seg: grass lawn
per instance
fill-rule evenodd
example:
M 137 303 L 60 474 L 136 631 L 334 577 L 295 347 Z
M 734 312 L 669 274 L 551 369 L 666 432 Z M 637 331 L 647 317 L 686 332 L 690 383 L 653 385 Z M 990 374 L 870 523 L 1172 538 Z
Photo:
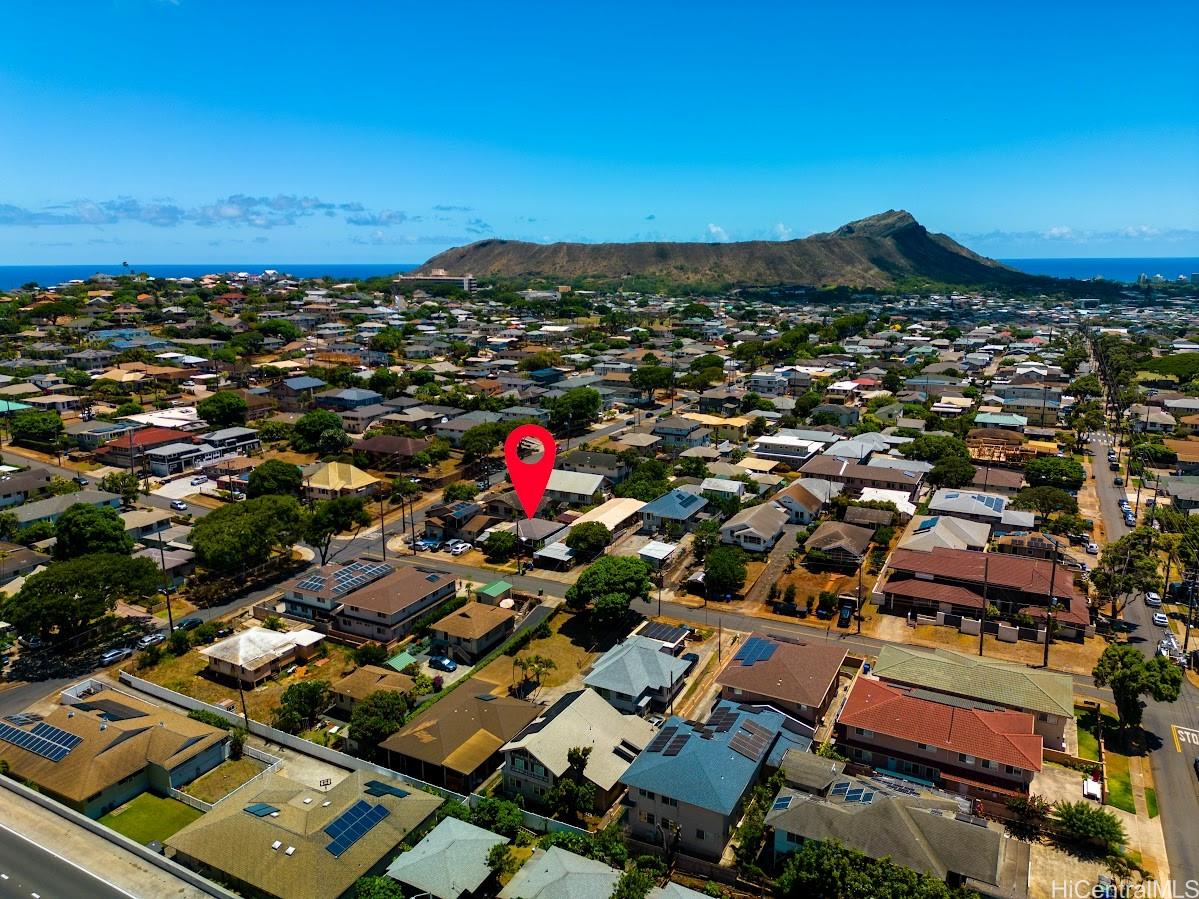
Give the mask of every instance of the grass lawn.
M 1145 795 L 1147 808 L 1150 818 L 1156 818 L 1159 814 L 1159 810 L 1155 788 L 1147 787 L 1145 791 Z
M 172 690 L 214 704 L 226 699 L 234 700 L 240 713 L 241 708 L 237 689 L 233 684 L 211 679 L 201 673 L 206 667 L 207 659 L 194 649 L 181 657 L 164 654 L 158 665 L 142 670 L 133 670 L 136 675 Z M 333 683 L 355 667 L 349 649 L 326 641 L 327 656 L 324 662 L 318 658 L 299 668 L 291 675 L 279 675 L 266 681 L 254 689 L 245 692 L 247 706 L 251 718 L 268 723 L 285 689 L 293 683 L 306 680 L 323 680 Z
M 244 756 L 237 760 L 228 760 L 202 776 L 183 788 L 183 792 L 207 802 L 213 803 L 227 795 L 263 770 L 265 766 L 260 762 Z
M 574 623 L 577 616 L 566 614 L 559 614 L 550 619 L 550 626 L 553 632 L 549 637 L 532 641 L 517 654 L 521 656 L 539 655 L 552 659 L 557 666 L 542 677 L 542 687 L 555 687 L 564 684 L 589 665 L 599 651 L 608 647 L 591 644 L 595 634 Z M 513 657 L 501 655 L 476 674 L 486 680 L 495 682 L 505 687 L 514 684 L 513 675 L 519 680 L 519 670 L 513 667 Z
M 164 841 L 175 833 L 201 816 L 201 812 L 174 799 L 157 797 L 149 793 L 144 793 L 100 819 L 100 823 L 143 845 L 154 840 Z
M 1107 783 L 1107 803 L 1135 815 L 1135 804 L 1133 799 L 1128 757 L 1114 752 L 1108 752 L 1105 757 L 1105 763 Z
M 1075 710 L 1077 726 L 1079 756 L 1085 759 L 1098 762 L 1099 758 L 1096 731 L 1095 713 L 1090 707 L 1076 706 Z

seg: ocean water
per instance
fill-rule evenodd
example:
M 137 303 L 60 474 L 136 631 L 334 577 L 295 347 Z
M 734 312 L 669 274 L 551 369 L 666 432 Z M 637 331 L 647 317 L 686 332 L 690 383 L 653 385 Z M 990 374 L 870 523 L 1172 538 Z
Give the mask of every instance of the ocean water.
M 237 263 L 175 264 L 164 263 L 160 264 L 135 265 L 135 270 L 157 277 L 189 277 L 196 278 L 209 273 L 246 272 L 255 274 L 271 269 L 300 278 L 313 278 L 330 276 L 338 280 L 361 279 L 409 271 L 418 267 L 419 263 Z M 119 275 L 125 272 L 120 263 L 96 264 L 0 266 L 0 290 L 12 289 L 33 281 L 42 286 L 51 286 L 75 279 L 86 279 L 97 273 Z
M 1109 281 L 1136 282 L 1142 272 L 1152 278 L 1158 274 L 1169 281 L 1175 281 L 1180 274 L 1189 278 L 1193 274 L 1199 274 L 1199 257 L 1135 258 L 1063 258 L 1041 259 L 1003 259 L 998 261 L 1030 274 L 1087 280 L 1099 277 Z

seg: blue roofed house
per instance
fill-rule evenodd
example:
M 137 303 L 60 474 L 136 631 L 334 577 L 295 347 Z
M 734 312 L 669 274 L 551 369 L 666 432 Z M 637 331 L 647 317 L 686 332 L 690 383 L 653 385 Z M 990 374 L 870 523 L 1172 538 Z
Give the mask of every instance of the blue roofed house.
M 364 388 L 345 388 L 324 391 L 315 396 L 314 400 L 317 406 L 339 412 L 358 408 L 369 405 L 382 403 L 384 396 L 376 391 Z
M 305 411 L 313 406 L 315 392 L 327 386 L 323 380 L 309 376 L 296 376 L 277 382 L 271 389 L 271 396 L 276 400 L 281 411 L 290 412 Z
M 745 796 L 768 764 L 777 768 L 786 749 L 809 750 L 810 730 L 770 706 L 746 706 L 720 700 L 703 726 L 672 716 L 663 725 L 654 739 L 629 767 L 622 780 L 628 790 L 628 828 L 632 836 L 645 842 L 662 844 L 664 832 L 674 840 L 676 849 L 711 858 L 720 856 L 740 818 Z
M 665 530 L 671 525 L 684 531 L 688 530 L 696 523 L 698 513 L 708 504 L 708 500 L 701 496 L 678 489 L 674 489 L 644 506 L 640 511 L 643 529 L 651 533 L 655 533 Z
M 626 713 L 646 714 L 650 711 L 664 709 L 673 696 L 681 689 L 690 663 L 664 650 L 662 642 L 634 634 L 605 652 L 594 664 L 591 671 L 584 679 L 584 685 L 594 690 L 617 710 Z

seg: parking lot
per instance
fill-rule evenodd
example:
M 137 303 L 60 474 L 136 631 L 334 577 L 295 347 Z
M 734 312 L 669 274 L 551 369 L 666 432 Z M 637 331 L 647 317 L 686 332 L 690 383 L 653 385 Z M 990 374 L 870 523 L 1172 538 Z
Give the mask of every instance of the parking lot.
M 190 496 L 201 494 L 206 490 L 212 491 L 216 486 L 210 481 L 198 486 L 192 486 L 190 477 L 182 477 L 175 480 L 167 482 L 151 491 L 153 495 L 171 499 L 185 499 Z

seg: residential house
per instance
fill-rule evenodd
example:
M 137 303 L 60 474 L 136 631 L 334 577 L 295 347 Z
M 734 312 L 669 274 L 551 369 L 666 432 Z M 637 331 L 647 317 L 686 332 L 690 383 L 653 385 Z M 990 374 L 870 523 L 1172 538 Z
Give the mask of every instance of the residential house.
M 995 494 L 943 488 L 935 492 L 928 505 L 929 514 L 944 515 L 989 524 L 993 534 L 999 534 L 1030 531 L 1035 525 L 1035 513 L 1010 508 L 1008 497 Z
M 862 564 L 867 554 L 875 531 L 874 527 L 862 527 L 839 521 L 825 521 L 819 525 L 803 544 L 808 554 L 817 551 L 829 564 L 855 568 Z
M 852 760 L 884 772 L 893 772 L 969 797 L 1002 802 L 1026 794 L 1034 775 L 1042 769 L 1043 740 L 1035 731 L 1033 715 L 949 700 L 941 701 L 923 691 L 901 688 L 864 675 L 856 679 L 840 712 L 836 728 L 837 741 Z
M 83 504 L 101 508 L 105 507 L 119 510 L 121 506 L 121 497 L 116 494 L 86 488 L 73 493 L 49 497 L 15 507 L 11 510 L 20 527 L 27 527 L 44 521 L 53 522 L 67 509 L 76 504 Z
M 823 403 L 813 408 L 811 415 L 816 422 L 823 418 L 828 418 L 840 427 L 847 428 L 857 424 L 860 418 L 860 409 L 856 406 L 841 405 L 833 403 Z
M 439 899 L 457 899 L 479 895 L 484 884 L 495 878 L 488 861 L 491 850 L 508 842 L 507 838 L 453 817 L 446 817 L 414 846 L 398 855 L 387 868 L 387 876 L 408 888 L 409 894 Z
M 802 479 L 797 479 L 772 497 L 773 502 L 785 510 L 788 516 L 788 522 L 795 524 L 809 524 L 818 518 L 823 510 L 824 502 L 810 491 L 801 483 Z
M 382 403 L 384 396 L 376 391 L 357 387 L 355 388 L 333 389 L 324 391 L 314 396 L 314 402 L 317 407 L 331 410 L 339 413 Z
M 902 468 L 852 463 L 825 455 L 818 455 L 808 460 L 799 470 L 807 477 L 833 481 L 842 484 L 848 489 L 858 491 L 868 488 L 902 491 L 911 498 L 915 497 L 923 481 L 924 475 L 920 465 L 906 466 Z
M 378 489 L 381 482 L 377 479 L 348 462 L 335 461 L 316 464 L 305 468 L 303 489 L 306 497 L 316 500 L 331 499 L 343 496 L 370 497 Z
M 50 556 L 46 554 L 24 546 L 0 540 L 0 585 L 5 584 L 17 578 L 22 578 L 32 573 L 50 562 Z
M 387 691 L 411 694 L 414 686 L 414 678 L 388 668 L 372 665 L 364 665 L 331 684 L 330 691 L 334 707 L 347 717 L 351 715 L 356 704 L 376 692 Z
M 410 467 L 415 456 L 424 451 L 432 444 L 430 440 L 379 434 L 357 440 L 351 444 L 351 452 L 364 454 L 369 462 L 369 467 L 383 471 L 394 471 Z
M 222 456 L 222 451 L 206 443 L 180 442 L 157 447 L 146 451 L 144 457 L 150 472 L 159 477 L 167 477 L 190 470 L 198 469 Z
M 469 793 L 496 771 L 502 759 L 500 749 L 516 737 L 544 711 L 542 707 L 507 695 L 501 686 L 476 677 L 461 685 L 436 703 L 410 719 L 394 734 L 380 744 L 389 768 L 457 792 Z
M 698 422 L 679 416 L 672 416 L 658 421 L 651 430 L 652 435 L 661 438 L 661 446 L 665 449 L 672 451 L 678 451 L 703 445 L 707 442 L 711 432 Z
M 710 494 L 719 500 L 734 501 L 738 502 L 742 499 L 746 489 L 746 485 L 743 481 L 733 480 L 717 477 L 707 477 L 700 483 L 700 492 L 706 495 Z
M 24 471 L 17 471 L 0 475 L 0 509 L 22 504 L 46 491 L 50 485 L 51 475 L 47 469 L 35 468 Z
M 471 665 L 476 663 L 512 633 L 516 616 L 512 610 L 478 602 L 469 602 L 461 608 L 447 615 L 432 625 L 429 632 L 431 651 L 444 655 L 460 663 Z
M 410 783 L 368 771 L 353 771 L 331 786 L 320 790 L 277 773 L 269 773 L 245 786 L 235 801 L 222 802 L 165 840 L 174 860 L 217 881 L 230 884 L 242 895 L 279 899 L 335 899 L 351 895 L 360 876 L 381 875 L 398 847 L 413 833 L 420 830 L 444 801 L 441 797 L 417 789 Z
M 663 651 L 661 643 L 643 636 L 633 635 L 610 649 L 594 662 L 590 672 L 584 677 L 584 685 L 594 690 L 611 705 L 621 712 L 641 715 L 666 708 L 680 690 L 690 666 L 688 662 Z
M 642 507 L 640 511 L 642 528 L 652 534 L 667 530 L 676 530 L 681 533 L 690 530 L 698 520 L 698 515 L 708 504 L 708 499 L 679 489 L 674 489 Z
M 595 787 L 595 799 L 590 811 L 601 816 L 615 803 L 621 788 L 620 781 L 628 767 L 655 735 L 655 728 L 639 716 L 622 714 L 591 689 L 570 691 L 560 698 L 513 740 L 503 747 L 502 785 L 506 794 L 523 796 L 529 802 L 545 806 L 549 794 L 569 769 L 568 755 L 572 748 L 582 747 L 591 749 L 583 775 Z
M 1022 469 L 1016 469 L 994 468 L 989 465 L 977 466 L 970 487 L 975 490 L 986 493 L 998 494 L 1007 497 L 1012 497 L 1023 487 L 1024 481 Z
M 943 649 L 922 650 L 894 644 L 883 645 L 872 671 L 873 676 L 890 684 L 986 704 L 1032 715 L 1034 731 L 1042 737 L 1045 745 L 1060 751 L 1066 751 L 1066 728 L 1074 717 L 1073 680 L 1070 675 L 1020 664 Z
M 313 656 L 324 636 L 313 630 L 276 631 L 255 626 L 240 631 L 212 645 L 203 647 L 198 651 L 207 659 L 206 668 L 210 673 L 253 687 L 297 662 L 301 662 Z
M 355 560 L 348 563 L 329 563 L 309 572 L 304 573 L 288 582 L 281 588 L 286 614 L 319 622 L 329 622 L 346 595 L 392 573 L 395 569 L 390 565 L 364 560 Z
M 283 379 L 273 385 L 270 390 L 270 395 L 276 402 L 280 411 L 287 412 L 304 412 L 314 407 L 316 393 L 327 386 L 325 382 L 318 378 L 303 375 Z
M 460 539 L 471 539 L 473 524 L 481 518 L 493 524 L 496 520 L 496 516 L 489 512 L 483 516 L 483 507 L 478 503 L 470 501 L 457 501 L 449 503 L 436 503 L 425 510 L 425 535 L 435 540 Z
M 825 444 L 793 435 L 780 433 L 773 435 L 762 435 L 751 445 L 750 450 L 755 456 L 784 462 L 797 469 L 823 449 Z
M 612 453 L 581 450 L 575 450 L 558 459 L 556 463 L 556 469 L 568 472 L 576 472 L 602 476 L 609 484 L 618 484 L 628 476 L 630 469 L 618 454 Z
M 927 552 L 937 547 L 944 547 L 956 549 L 983 550 L 989 541 L 990 526 L 985 523 L 975 522 L 951 516 L 920 516 L 901 538 L 896 547 Z
M 0 761 L 6 762 L 9 776 L 35 785 L 40 793 L 94 820 L 147 791 L 164 797 L 222 763 L 228 755 L 228 732 L 92 681 L 77 697 L 60 697 L 60 704 L 40 719 L 24 724 L 0 723 Z
M 457 581 L 452 575 L 413 567 L 403 567 L 343 595 L 340 599 L 341 606 L 334 611 L 333 628 L 343 633 L 372 640 L 387 646 L 405 636 L 420 615 L 439 603 L 456 595 Z
M 746 639 L 716 677 L 721 698 L 735 704 L 770 705 L 813 727 L 819 724 L 835 696 L 847 653 L 844 647 L 829 643 L 784 639 L 753 635 Z
M 192 434 L 181 429 L 151 426 L 135 430 L 128 422 L 122 435 L 105 443 L 95 454 L 97 461 L 114 467 L 127 469 L 144 466 L 147 452 L 152 449 L 173 444 L 191 442 Z
M 665 721 L 655 738 L 627 769 L 622 780 L 628 791 L 627 827 L 635 838 L 651 844 L 669 834 L 678 851 L 718 859 L 742 815 L 744 798 L 767 764 L 778 765 L 787 748 L 808 749 L 812 740 L 786 714 L 766 706 L 740 706 L 720 700 L 704 724 L 689 723 L 674 715 Z
M 604 497 L 605 480 L 602 475 L 571 471 L 556 468 L 551 471 L 544 493 L 544 498 L 552 502 L 558 502 L 570 505 L 593 505 L 602 501 Z
M 782 536 L 789 517 L 787 511 L 773 502 L 765 502 L 739 511 L 721 525 L 721 542 L 735 545 L 750 552 L 765 552 L 773 548 Z
M 255 429 L 243 427 L 230 427 L 203 434 L 200 439 L 205 443 L 215 448 L 225 455 L 234 454 L 249 455 L 260 451 L 261 445 L 258 433 Z

